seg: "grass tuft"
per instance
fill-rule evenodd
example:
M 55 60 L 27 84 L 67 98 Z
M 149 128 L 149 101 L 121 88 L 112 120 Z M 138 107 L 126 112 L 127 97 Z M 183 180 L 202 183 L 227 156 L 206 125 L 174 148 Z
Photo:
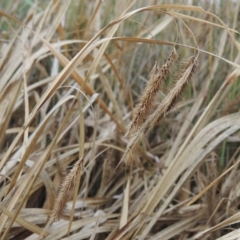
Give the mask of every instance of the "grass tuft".
M 239 234 L 240 164 L 240 115 L 239 111 L 240 73 L 239 17 L 240 1 L 198 1 L 176 0 L 173 5 L 161 0 L 138 1 L 134 0 L 110 1 L 77 1 L 65 0 L 43 1 L 23 0 L 19 1 L 0 1 L 0 177 L 0 239 L 20 239 L 35 240 L 43 238 L 47 240 L 58 239 L 96 239 L 100 240 L 129 239 L 222 239 L 237 238 Z

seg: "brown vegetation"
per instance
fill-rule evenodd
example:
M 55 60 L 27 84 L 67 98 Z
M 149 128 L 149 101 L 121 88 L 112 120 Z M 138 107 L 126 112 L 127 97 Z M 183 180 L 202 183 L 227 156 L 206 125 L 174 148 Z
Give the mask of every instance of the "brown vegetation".
M 240 2 L 230 1 L 195 1 L 198 7 L 184 0 L 174 1 L 174 4 L 163 4 L 170 1 L 75 1 L 65 0 L 39 1 L 0 1 L 1 29 L 0 84 L 0 239 L 96 239 L 100 240 L 133 239 L 239 239 L 240 160 L 239 135 L 240 124 L 239 103 L 240 48 L 238 31 Z

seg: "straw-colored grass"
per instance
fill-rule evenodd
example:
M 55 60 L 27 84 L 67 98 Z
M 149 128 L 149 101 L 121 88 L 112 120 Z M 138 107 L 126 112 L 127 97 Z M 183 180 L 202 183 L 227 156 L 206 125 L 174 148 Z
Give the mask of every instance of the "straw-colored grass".
M 239 17 L 240 1 L 134 1 L 76 1 L 64 0 L 42 1 L 17 1 L 0 1 L 1 26 L 0 87 L 0 239 L 88 239 L 92 240 L 149 239 L 239 239 L 240 216 L 239 211 L 240 190 L 239 177 L 240 147 L 239 80 L 240 70 Z
M 144 91 L 142 94 L 140 102 L 138 106 L 136 107 L 134 117 L 130 126 L 126 134 L 126 137 L 129 138 L 136 133 L 141 126 L 148 118 L 150 114 L 150 110 L 152 109 L 155 97 L 161 88 L 162 82 L 167 80 L 167 76 L 168 77 L 170 72 L 170 68 L 172 64 L 177 58 L 177 54 L 175 49 L 174 48 L 164 65 L 163 65 L 161 69 L 159 69 L 157 61 L 155 64 L 150 74 L 150 78 Z

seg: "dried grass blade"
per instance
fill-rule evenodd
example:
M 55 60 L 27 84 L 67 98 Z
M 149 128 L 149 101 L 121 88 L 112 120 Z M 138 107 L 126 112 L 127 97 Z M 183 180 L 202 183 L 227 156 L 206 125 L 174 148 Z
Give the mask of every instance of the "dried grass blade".
M 178 18 L 183 18 L 192 20 L 203 23 L 217 27 L 225 29 L 226 28 L 222 25 L 217 24 L 209 21 L 194 17 L 190 16 L 177 12 L 171 11 L 166 11 L 172 16 L 176 16 Z M 239 34 L 240 34 L 237 30 L 229 28 L 228 27 L 229 31 Z
M 127 182 L 126 187 L 124 191 L 124 195 L 122 208 L 120 222 L 119 227 L 120 229 L 127 223 L 129 207 L 128 204 L 129 206 L 130 195 L 129 193 L 130 189 L 130 177 L 129 175 Z
M 213 181 L 200 192 L 194 197 L 193 198 L 191 201 L 189 201 L 187 205 L 189 206 L 194 203 L 210 189 L 220 181 L 224 176 L 235 168 L 236 168 L 239 163 L 240 163 L 240 158 L 238 161 L 229 168 Z
M 116 232 L 112 238 L 109 239 L 111 240 L 115 240 L 128 239 L 130 239 L 123 236 L 129 233 L 131 234 L 132 230 L 133 232 L 143 220 L 144 218 L 144 214 L 140 214 L 138 215 L 131 220 L 124 226 Z
M 157 239 L 166 240 L 171 239 L 177 235 L 179 235 L 184 231 L 190 229 L 199 219 L 197 218 L 203 214 L 201 213 L 200 213 L 196 215 L 195 216 L 184 219 L 182 219 L 179 221 L 173 224 L 161 231 L 156 234 L 149 239 L 151 240 Z
M 192 239 L 196 240 L 199 239 L 203 239 L 204 236 L 208 235 L 208 234 L 217 230 L 224 227 L 228 226 L 232 224 L 235 224 L 240 222 L 240 213 L 237 213 L 227 219 L 221 222 L 213 227 L 206 230 L 202 232 L 201 232 L 193 237 Z
M 240 229 L 237 229 L 233 231 L 229 233 L 228 233 L 225 235 L 217 239 L 218 240 L 240 240 Z
M 79 133 L 80 137 L 79 144 L 79 159 L 83 159 L 82 160 L 83 163 L 84 154 L 85 133 L 84 122 L 84 112 L 82 106 L 82 101 L 80 101 L 79 106 L 79 116 L 80 114 L 79 123 L 79 127 L 80 131 Z M 81 176 L 83 172 L 83 164 L 82 164 L 81 168 L 77 170 L 79 170 L 79 175 L 77 172 L 76 176 L 77 174 L 74 184 L 76 185 L 75 188 L 76 189 L 73 189 L 74 194 L 73 195 L 73 199 L 71 213 L 69 221 L 68 234 L 69 235 L 70 235 L 72 223 L 73 222 L 74 212 L 78 194 L 79 186 L 80 186 Z M 76 97 L 79 98 L 79 97 L 80 96 Z M 80 95 L 79 93 L 78 95 Z
M 136 37 L 116 37 L 111 40 L 113 41 L 120 41 L 133 42 L 142 43 L 155 44 L 171 46 L 180 46 L 184 47 L 195 50 L 197 48 L 195 47 L 183 44 L 176 43 L 167 41 L 158 40 L 148 39 Z M 240 68 L 240 65 L 236 63 L 211 52 L 204 50 L 199 48 L 198 51 L 206 54 L 210 56 L 213 56 L 220 59 L 225 62 L 237 68 Z
M 35 234 L 39 235 L 41 234 L 43 229 L 34 224 L 29 222 L 30 221 L 27 221 L 23 218 L 19 216 L 18 216 L 15 221 L 21 226 L 27 229 L 33 233 L 37 233 Z M 3 209 L 2 209 L 5 215 L 6 214 L 9 218 L 13 218 L 14 214 L 6 208 L 4 206 Z M 50 234 L 47 232 L 45 232 L 44 237 L 48 236 Z

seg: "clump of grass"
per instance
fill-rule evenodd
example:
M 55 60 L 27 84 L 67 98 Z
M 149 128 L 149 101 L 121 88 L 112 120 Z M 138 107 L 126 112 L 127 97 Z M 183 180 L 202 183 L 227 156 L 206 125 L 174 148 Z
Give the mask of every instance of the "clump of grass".
M 0 1 L 0 36 L 0 128 L 0 238 L 37 240 L 42 237 L 47 240 L 56 239 L 97 239 L 101 240 L 132 239 L 202 239 L 238 237 L 239 218 L 240 180 L 240 151 L 239 147 L 240 115 L 237 108 L 240 76 L 238 33 L 240 2 L 222 1 L 215 2 L 207 1 L 194 1 L 198 6 L 191 5 L 185 0 L 178 0 L 171 4 L 162 4 L 153 0 L 145 1 L 72 1 L 68 0 L 40 1 L 23 1 Z M 170 67 L 191 55 L 181 66 L 180 73 L 175 74 Z M 166 79 L 173 79 L 169 85 L 168 91 L 164 90 Z M 144 89 L 142 82 L 150 71 L 151 73 Z M 116 168 L 122 157 L 131 167 L 124 164 Z M 188 87 L 190 94 L 183 94 Z M 132 121 L 127 132 L 125 127 Z M 214 159 L 214 164 L 207 164 Z M 158 60 L 154 65 L 153 58 Z

